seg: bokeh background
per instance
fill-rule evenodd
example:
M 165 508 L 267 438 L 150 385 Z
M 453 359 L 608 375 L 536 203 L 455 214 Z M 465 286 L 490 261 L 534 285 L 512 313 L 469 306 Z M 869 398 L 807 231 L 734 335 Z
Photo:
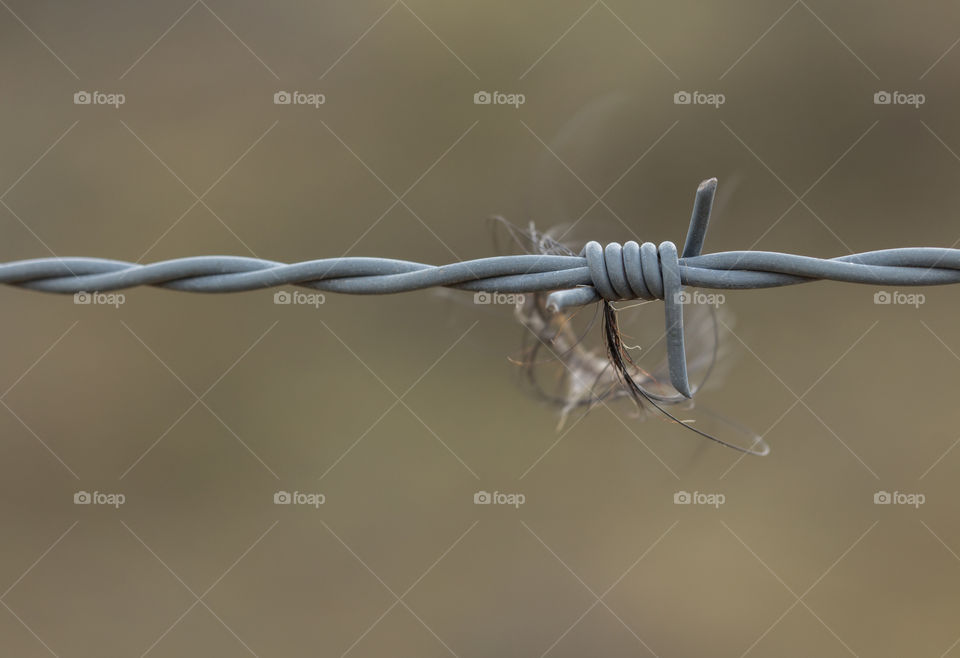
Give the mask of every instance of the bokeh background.
M 757 430 L 774 449 L 768 458 L 746 458 L 657 419 L 636 420 L 628 404 L 602 407 L 559 432 L 557 411 L 524 391 L 515 362 L 523 333 L 509 306 L 475 305 L 469 294 L 435 290 L 376 299 L 328 295 L 322 306 L 273 304 L 273 292 L 202 296 L 151 289 L 130 290 L 119 308 L 10 288 L 0 290 L 3 314 L 0 368 L 0 654 L 14 656 L 628 656 L 938 656 L 960 654 L 960 433 L 957 289 L 924 289 L 922 305 L 875 304 L 873 287 L 823 283 L 725 295 L 725 368 L 697 401 Z M 544 228 L 573 222 L 578 239 L 682 241 L 697 182 L 717 175 L 721 188 L 706 250 L 769 249 L 824 257 L 893 246 L 956 246 L 960 236 L 955 192 L 960 181 L 960 10 L 942 3 L 824 2 L 633 3 L 615 0 L 514 3 L 376 2 L 59 2 L 4 0 L 0 4 L 0 260 L 81 255 L 140 261 L 219 253 L 292 261 L 350 254 L 444 263 L 494 254 L 490 215 Z M 323 506 L 274 505 L 277 491 L 323 493 Z M 524 494 L 523 506 L 474 505 L 477 491 Z M 325 94 L 320 107 L 274 104 L 277 91 Z M 73 504 L 78 491 L 123 494 L 121 507 Z M 622 313 L 658 334 L 662 311 L 652 305 Z M 524 94 L 520 107 L 472 102 L 479 91 Z M 674 104 L 680 91 L 724 94 L 721 106 Z M 724 495 L 723 506 L 673 504 L 680 491 Z M 120 107 L 72 102 L 79 91 L 125 95 Z M 874 104 L 880 91 L 925 95 L 923 105 Z M 922 506 L 873 503 L 881 491 L 924 495 Z

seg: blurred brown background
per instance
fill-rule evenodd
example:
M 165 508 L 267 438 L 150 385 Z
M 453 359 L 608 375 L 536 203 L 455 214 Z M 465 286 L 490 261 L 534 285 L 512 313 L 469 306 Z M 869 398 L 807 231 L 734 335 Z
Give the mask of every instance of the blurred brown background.
M 658 420 L 636 421 L 627 404 L 597 409 L 566 433 L 556 432 L 557 412 L 522 392 L 514 364 L 522 332 L 509 307 L 474 305 L 469 293 L 424 292 L 377 299 L 328 295 L 323 306 L 275 305 L 273 292 L 202 296 L 151 289 L 130 290 L 119 309 L 11 288 L 0 289 L 4 317 L 0 383 L 0 654 L 14 656 L 445 656 L 774 656 L 937 656 L 960 652 L 960 526 L 957 386 L 960 348 L 955 288 L 925 289 L 923 305 L 874 304 L 874 288 L 822 283 L 786 289 L 729 293 L 726 376 L 697 400 L 765 434 L 774 452 L 764 459 L 741 456 Z M 488 215 L 544 227 L 579 220 L 574 234 L 584 239 L 682 241 L 696 184 L 717 175 L 721 188 L 706 251 L 755 248 L 827 257 L 892 246 L 955 246 L 960 236 L 955 191 L 960 180 L 959 10 L 940 3 L 631 3 L 618 0 L 525 3 L 361 2 L 5 2 L 0 10 L 0 260 L 80 255 L 147 261 L 212 253 L 251 255 L 288 262 L 350 253 L 442 263 L 494 254 Z M 276 491 L 323 493 L 322 507 L 274 505 Z M 522 507 L 473 504 L 479 490 L 524 494 Z M 523 93 L 521 107 L 473 104 L 475 92 Z M 73 504 L 78 491 L 124 494 L 122 507 Z M 277 91 L 325 94 L 320 107 L 274 104 Z M 724 494 L 722 507 L 673 504 L 679 491 Z M 724 94 L 720 107 L 674 104 L 679 91 Z M 924 94 L 922 106 L 873 103 L 879 91 Z M 880 491 L 924 495 L 922 506 L 873 504 Z M 80 91 L 125 95 L 121 107 L 72 102 Z M 659 330 L 660 308 L 628 311 Z

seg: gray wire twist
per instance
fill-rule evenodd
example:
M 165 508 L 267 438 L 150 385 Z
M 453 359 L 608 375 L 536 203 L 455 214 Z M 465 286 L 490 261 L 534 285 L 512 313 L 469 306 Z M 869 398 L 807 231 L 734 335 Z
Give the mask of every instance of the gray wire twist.
M 671 384 L 688 399 L 692 395 L 687 376 L 681 293 L 683 285 L 714 289 L 751 289 L 783 286 L 822 280 L 881 285 L 912 286 L 960 283 L 960 248 L 896 248 L 825 259 L 765 251 L 732 251 L 701 255 L 717 183 L 713 178 L 699 185 L 689 228 L 681 255 L 673 242 L 609 244 L 587 243 L 579 256 L 532 254 L 492 257 L 439 266 L 386 258 L 343 257 L 288 264 L 255 258 L 228 256 L 201 256 L 144 264 L 97 258 L 46 258 L 0 263 L 0 283 L 51 293 L 102 292 L 147 285 L 182 291 L 212 293 L 246 291 L 290 284 L 343 294 L 389 294 L 442 286 L 467 290 L 506 293 L 552 292 L 547 299 L 548 307 L 556 311 L 604 300 L 664 300 L 667 350 Z

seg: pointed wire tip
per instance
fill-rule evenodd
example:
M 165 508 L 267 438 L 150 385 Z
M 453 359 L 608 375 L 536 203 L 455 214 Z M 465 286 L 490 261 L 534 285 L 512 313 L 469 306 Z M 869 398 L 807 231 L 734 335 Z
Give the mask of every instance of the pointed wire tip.
M 712 177 L 701 182 L 698 186 L 698 192 L 706 189 L 710 187 L 716 188 L 718 184 L 718 180 L 716 177 Z

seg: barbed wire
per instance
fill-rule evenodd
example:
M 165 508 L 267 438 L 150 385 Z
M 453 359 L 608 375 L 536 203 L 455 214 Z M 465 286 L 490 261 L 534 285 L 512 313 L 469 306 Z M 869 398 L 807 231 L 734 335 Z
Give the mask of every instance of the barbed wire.
M 683 325 L 684 286 L 726 290 L 768 288 L 825 280 L 874 285 L 916 286 L 960 283 L 960 248 L 893 248 L 825 259 L 767 251 L 733 251 L 701 254 L 718 181 L 714 177 L 699 184 L 683 251 L 679 253 L 674 243 L 609 243 L 605 247 L 591 240 L 578 255 L 530 254 L 491 257 L 438 266 L 397 259 L 361 257 L 329 258 L 289 264 L 256 258 L 229 256 L 190 257 L 145 264 L 98 258 L 43 258 L 0 263 L 0 283 L 49 293 L 105 292 L 140 286 L 152 286 L 181 291 L 211 293 L 247 291 L 285 285 L 297 285 L 334 293 L 369 295 L 390 294 L 439 287 L 496 293 L 531 293 L 552 291 L 546 303 L 553 312 L 593 303 L 635 299 L 664 301 L 668 362 L 671 384 L 683 397 L 693 397 L 687 375 Z

